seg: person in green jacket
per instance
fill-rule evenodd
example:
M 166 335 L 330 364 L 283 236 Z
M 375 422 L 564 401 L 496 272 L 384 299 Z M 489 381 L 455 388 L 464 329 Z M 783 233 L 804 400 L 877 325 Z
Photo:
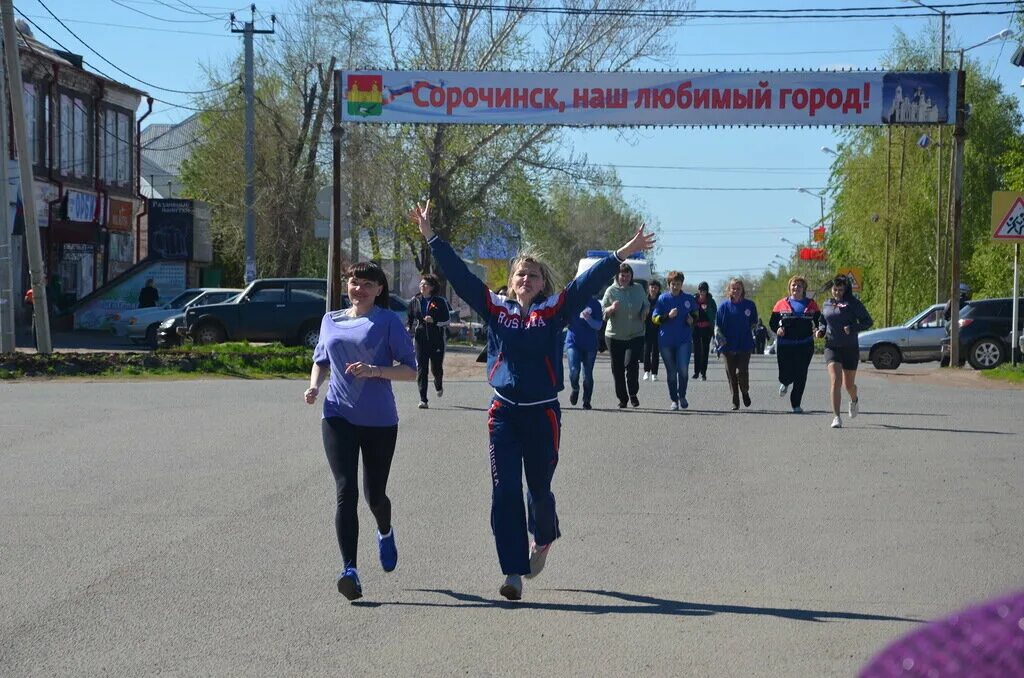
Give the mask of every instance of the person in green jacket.
M 650 304 L 644 287 L 633 282 L 633 270 L 628 264 L 622 262 L 614 284 L 607 289 L 601 302 L 604 317 L 607 321 L 606 333 L 611 359 L 611 365 L 619 408 L 625 408 L 628 400 L 634 407 L 639 407 L 639 362 L 642 357 L 644 346 L 645 322 Z

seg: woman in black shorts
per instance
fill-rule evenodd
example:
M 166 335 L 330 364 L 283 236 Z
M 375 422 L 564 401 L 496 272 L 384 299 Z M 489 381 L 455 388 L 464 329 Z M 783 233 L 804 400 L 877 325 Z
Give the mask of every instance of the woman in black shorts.
M 855 382 L 856 372 L 859 362 L 858 333 L 871 327 L 873 320 L 860 300 L 853 296 L 848 279 L 844 276 L 838 276 L 832 281 L 831 296 L 822 306 L 821 320 L 822 324 L 817 335 L 825 338 L 825 359 L 830 379 L 831 401 L 834 417 L 831 428 L 842 428 L 842 422 L 840 414 L 841 400 L 841 386 L 845 386 L 850 398 L 848 413 L 851 418 L 857 417 L 859 404 L 857 387 Z

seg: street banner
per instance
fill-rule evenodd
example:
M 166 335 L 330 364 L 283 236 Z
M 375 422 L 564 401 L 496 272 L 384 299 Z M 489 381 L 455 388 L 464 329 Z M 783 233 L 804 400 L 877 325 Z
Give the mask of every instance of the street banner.
M 599 73 L 393 71 L 336 71 L 337 113 L 345 122 L 384 123 L 604 126 L 668 125 L 673 126 L 849 126 L 951 124 L 955 122 L 956 80 L 953 72 L 830 71 L 804 72 L 633 72 Z
M 1024 242 L 1024 193 L 1004 191 L 993 192 L 991 217 L 992 239 L 1010 242 Z

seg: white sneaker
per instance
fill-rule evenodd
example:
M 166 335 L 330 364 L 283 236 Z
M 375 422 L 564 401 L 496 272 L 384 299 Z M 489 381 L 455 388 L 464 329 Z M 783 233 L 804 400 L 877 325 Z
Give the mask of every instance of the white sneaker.
M 788 392 L 788 390 L 789 386 L 785 384 L 780 384 L 779 391 L 779 397 L 784 397 Z
M 520 575 L 515 574 L 508 575 L 499 590 L 500 595 L 509 600 L 520 600 L 522 595 L 522 580 Z
M 673 400 L 670 404 L 670 410 L 674 411 L 678 411 L 679 410 L 679 406 L 678 402 L 674 401 Z
M 833 420 L 831 426 L 833 428 L 842 428 L 842 421 L 840 416 L 836 416 Z
M 645 381 L 647 381 L 651 379 L 651 373 L 649 372 L 645 372 L 642 378 Z
M 543 569 L 546 562 L 546 558 L 551 546 L 550 543 L 539 548 L 535 542 L 531 544 L 530 553 L 530 573 L 523 576 L 527 579 L 531 579 L 539 574 Z
M 653 374 L 652 372 L 651 377 L 651 381 L 658 381 L 657 374 Z
M 854 418 L 858 415 L 859 411 L 859 401 L 853 401 L 851 400 L 849 404 L 848 411 L 850 418 Z

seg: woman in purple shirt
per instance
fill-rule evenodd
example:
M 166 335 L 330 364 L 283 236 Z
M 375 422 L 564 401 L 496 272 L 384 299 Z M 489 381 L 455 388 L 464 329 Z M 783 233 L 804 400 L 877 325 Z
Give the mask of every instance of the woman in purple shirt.
M 398 555 L 391 520 L 391 505 L 386 488 L 397 438 L 398 420 L 391 380 L 411 381 L 417 377 L 414 345 L 398 316 L 388 310 L 389 292 L 387 279 L 382 269 L 374 263 L 357 263 L 347 271 L 347 292 L 352 305 L 349 309 L 328 313 L 322 319 L 319 341 L 314 351 L 309 387 L 304 394 L 305 403 L 315 404 L 321 384 L 330 377 L 323 408 L 322 433 L 325 450 L 337 486 L 335 525 L 344 566 L 337 578 L 337 590 L 351 601 L 363 595 L 357 568 L 358 520 L 357 515 L 358 486 L 356 480 L 360 450 L 363 458 L 364 489 L 367 502 L 377 523 L 377 537 L 382 568 L 388 573 L 396 567 Z

